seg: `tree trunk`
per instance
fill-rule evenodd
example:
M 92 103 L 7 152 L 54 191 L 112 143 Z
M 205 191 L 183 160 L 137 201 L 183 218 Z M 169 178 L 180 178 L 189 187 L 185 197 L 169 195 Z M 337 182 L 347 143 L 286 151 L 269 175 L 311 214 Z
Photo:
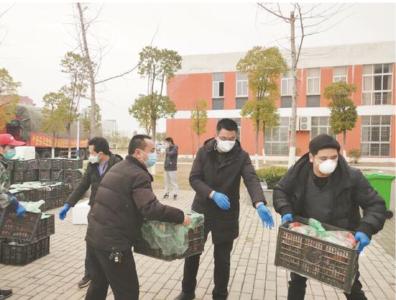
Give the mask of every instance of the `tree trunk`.
M 90 57 L 86 34 L 87 29 L 86 28 L 82 8 L 80 3 L 77 3 L 77 7 L 79 12 L 80 21 L 82 36 L 83 46 L 85 57 L 87 61 L 88 72 L 90 85 L 91 99 L 90 122 L 90 128 L 91 128 L 89 136 L 92 139 L 96 134 L 95 118 L 96 114 L 96 98 L 95 81 L 95 77 L 93 65 Z
M 263 125 L 263 144 L 262 153 L 263 157 L 262 161 L 264 165 L 266 162 L 265 147 L 265 125 Z
M 71 124 L 70 124 L 67 129 L 68 139 L 68 157 L 70 160 L 71 156 L 71 148 L 72 150 L 71 145 Z
M 344 158 L 347 158 L 346 150 L 345 145 L 346 147 L 346 132 L 344 129 L 343 134 L 343 154 Z
M 292 74 L 294 83 L 293 87 L 292 100 L 292 112 L 290 121 L 291 123 L 290 132 L 289 153 L 288 166 L 289 168 L 295 163 L 296 159 L 296 129 L 297 107 L 296 103 L 297 99 L 297 58 L 296 54 L 295 33 L 295 21 L 294 10 L 290 14 L 291 38 L 291 52 Z
M 259 122 L 256 122 L 256 145 L 255 162 L 255 168 L 258 169 L 259 167 L 258 153 L 259 151 Z

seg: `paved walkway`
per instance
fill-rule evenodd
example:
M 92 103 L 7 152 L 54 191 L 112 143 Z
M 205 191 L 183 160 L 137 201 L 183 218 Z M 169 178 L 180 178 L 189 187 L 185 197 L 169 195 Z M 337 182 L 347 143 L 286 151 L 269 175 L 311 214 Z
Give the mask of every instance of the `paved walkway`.
M 23 267 L 8 266 L 0 265 L 0 287 L 5 288 L 13 288 L 15 294 L 9 299 L 44 299 L 71 300 L 84 298 L 86 289 L 78 290 L 77 283 L 84 273 L 84 264 L 85 248 L 84 239 L 86 226 L 71 224 L 71 212 L 65 221 L 61 222 L 56 217 L 56 234 L 51 237 L 51 250 L 49 255 Z M 264 299 L 268 300 L 277 299 L 286 299 L 288 272 L 280 268 L 275 268 L 274 263 L 277 229 L 269 230 L 263 228 L 255 211 L 245 198 L 241 205 L 240 228 L 240 236 L 235 242 L 232 254 L 230 285 L 230 299 Z M 386 238 L 395 234 L 394 221 L 386 223 L 386 237 L 376 236 L 360 259 L 361 279 L 368 299 L 395 299 L 395 255 L 390 253 L 390 243 L 394 247 L 394 239 Z M 180 292 L 183 266 L 183 260 L 166 262 L 135 254 L 140 283 L 141 299 L 172 299 Z M 198 299 L 211 299 L 211 292 L 213 288 L 213 247 L 209 239 L 203 254 L 198 275 L 198 285 L 196 293 Z M 309 279 L 306 299 L 345 299 L 342 293 L 335 289 Z M 165 203 L 186 209 L 191 205 L 193 193 L 188 191 L 182 191 L 178 201 L 169 200 Z M 276 216 L 276 224 L 280 225 L 280 217 Z M 109 290 L 109 300 L 114 298 Z M 162 195 L 162 191 L 158 191 L 158 195 Z

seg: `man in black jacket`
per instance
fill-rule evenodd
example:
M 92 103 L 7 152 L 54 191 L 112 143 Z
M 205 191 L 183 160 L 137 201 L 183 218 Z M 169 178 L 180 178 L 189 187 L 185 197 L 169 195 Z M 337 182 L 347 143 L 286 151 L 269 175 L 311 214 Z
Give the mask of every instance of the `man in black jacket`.
M 211 230 L 214 247 L 214 280 L 215 286 L 212 293 L 214 299 L 226 299 L 228 295 L 227 289 L 230 271 L 230 256 L 234 240 L 239 236 L 240 186 L 241 177 L 243 179 L 252 201 L 264 225 L 270 228 L 274 225 L 270 210 L 265 206 L 266 202 L 259 180 L 252 165 L 248 153 L 243 150 L 237 138 L 238 130 L 236 122 L 230 119 L 221 119 L 217 125 L 217 136 L 205 142 L 204 146 L 200 148 L 194 161 L 190 175 L 190 184 L 196 193 L 192 206 L 193 211 L 205 214 L 205 232 L 206 236 Z M 181 300 L 195 299 L 196 278 L 199 266 L 200 255 L 185 258 L 182 292 L 176 299 Z
M 176 200 L 178 192 L 177 175 L 177 170 L 178 150 L 178 146 L 174 144 L 172 137 L 167 137 L 165 140 L 166 147 L 165 154 L 164 171 L 165 169 L 165 190 L 164 199 L 169 198 L 171 192 L 173 192 L 173 199 Z
M 118 162 L 122 161 L 122 156 L 111 154 L 107 140 L 101 137 L 94 137 L 88 142 L 90 155 L 89 158 L 89 163 L 81 181 L 75 189 L 69 196 L 59 213 L 59 217 L 62 221 L 66 217 L 67 213 L 71 207 L 74 207 L 87 191 L 91 187 L 91 192 L 89 202 L 91 208 L 94 203 L 95 195 L 100 182 L 106 173 Z M 88 286 L 91 278 L 91 263 L 87 251 L 85 261 L 85 273 L 83 278 L 78 283 L 79 289 Z
M 296 215 L 308 218 L 313 218 L 325 223 L 340 227 L 350 231 L 356 231 L 355 238 L 360 244 L 358 250 L 359 254 L 369 243 L 372 235 L 382 229 L 385 221 L 385 202 L 370 185 L 363 175 L 360 170 L 350 167 L 339 152 L 341 146 L 334 138 L 326 134 L 322 134 L 312 139 L 309 145 L 309 152 L 299 159 L 295 164 L 279 182 L 275 187 L 273 199 L 275 209 L 282 217 L 282 223 L 292 221 Z M 302 300 L 305 296 L 306 282 L 307 278 L 292 272 L 289 283 L 288 300 Z M 366 300 L 359 278 L 358 271 L 350 294 L 345 294 L 347 299 L 356 300 Z M 363 217 L 361 217 L 359 208 L 363 208 Z
M 153 178 L 146 168 L 155 165 L 156 157 L 154 144 L 150 137 L 145 135 L 135 135 L 130 141 L 127 158 L 113 167 L 106 175 L 100 183 L 95 199 L 95 204 L 88 215 L 88 228 L 86 238 L 87 246 L 89 254 L 92 259 L 92 279 L 86 295 L 86 300 L 105 300 L 109 284 L 114 294 L 115 300 L 137 300 L 139 296 L 139 286 L 135 264 L 131 248 L 141 235 L 140 234 L 143 218 L 188 225 L 191 219 L 180 210 L 160 203 L 153 192 L 151 184 Z

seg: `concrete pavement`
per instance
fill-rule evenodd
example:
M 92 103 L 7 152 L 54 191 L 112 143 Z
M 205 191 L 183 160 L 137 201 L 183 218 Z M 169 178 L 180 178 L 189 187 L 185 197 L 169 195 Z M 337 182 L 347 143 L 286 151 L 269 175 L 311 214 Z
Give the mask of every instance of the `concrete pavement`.
M 0 288 L 13 288 L 15 294 L 9 299 L 55 299 L 59 300 L 66 299 L 71 300 L 84 298 L 86 289 L 78 289 L 77 284 L 84 272 L 85 245 L 84 240 L 86 225 L 71 225 L 72 216 L 70 212 L 65 221 L 61 221 L 56 217 L 56 233 L 51 238 L 51 249 L 49 255 L 23 267 L 0 265 Z M 248 202 L 246 192 L 242 192 L 241 205 L 240 228 L 240 237 L 235 241 L 232 253 L 231 272 L 229 287 L 230 293 L 229 299 L 286 299 L 287 289 L 288 271 L 274 266 L 277 230 L 268 230 L 263 228 L 256 212 Z M 388 220 L 384 231 L 374 237 L 372 242 L 360 259 L 361 280 L 368 299 L 395 299 L 395 273 L 396 269 L 394 247 L 395 222 Z M 172 299 L 180 292 L 183 269 L 183 260 L 167 262 L 135 254 L 135 258 L 139 277 L 141 299 Z M 198 284 L 196 292 L 197 299 L 211 299 L 211 292 L 213 288 L 213 247 L 209 236 L 202 256 L 198 277 Z M 309 279 L 306 299 L 346 299 L 341 291 Z M 164 203 L 186 209 L 190 207 L 194 194 L 190 191 L 181 191 L 178 201 L 168 200 Z M 280 217 L 276 215 L 276 225 L 280 225 Z M 110 289 L 108 299 L 113 299 Z M 158 191 L 158 196 L 162 196 L 162 191 Z M 58 209 L 51 212 L 57 213 Z

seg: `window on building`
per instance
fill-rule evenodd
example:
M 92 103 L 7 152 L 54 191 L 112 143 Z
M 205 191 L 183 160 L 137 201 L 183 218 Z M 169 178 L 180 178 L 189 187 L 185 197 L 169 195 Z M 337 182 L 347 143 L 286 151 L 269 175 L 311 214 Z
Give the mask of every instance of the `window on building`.
M 248 97 L 248 81 L 247 74 L 243 73 L 237 73 L 236 76 L 236 97 Z
M 307 95 L 320 95 L 320 69 L 318 68 L 314 68 L 310 69 L 307 69 Z
M 307 98 L 307 107 L 320 107 L 320 96 L 318 95 L 308 95 Z
M 294 80 L 291 74 L 289 72 L 288 74 L 284 74 L 281 80 L 281 96 L 291 96 L 293 93 Z
M 265 154 L 273 156 L 283 156 L 288 155 L 289 151 L 289 117 L 281 117 L 279 121 L 279 126 L 272 128 L 266 128 L 265 133 Z
M 247 97 L 243 97 L 241 98 L 236 98 L 236 109 L 242 109 L 242 108 L 244 105 L 248 100 L 248 98 Z
M 391 104 L 392 94 L 392 79 L 391 64 L 378 64 L 374 65 L 363 65 L 363 76 L 362 105 L 382 105 Z
M 337 67 L 333 69 L 333 82 L 347 82 L 347 74 L 348 70 L 347 67 Z
M 391 116 L 362 116 L 361 137 L 361 150 L 362 156 L 383 157 L 388 157 L 390 154 L 390 143 L 391 121 Z
M 215 110 L 220 110 L 224 109 L 224 99 L 219 98 L 217 99 L 212 99 L 212 109 Z
M 281 99 L 280 106 L 281 108 L 285 108 L 292 107 L 292 96 L 282 96 Z
M 212 78 L 212 98 L 223 98 L 224 96 L 224 73 L 213 73 Z
M 311 133 L 311 139 L 312 139 L 320 134 L 326 134 L 333 135 L 329 122 L 329 117 L 311 117 L 311 130 L 310 135 Z

